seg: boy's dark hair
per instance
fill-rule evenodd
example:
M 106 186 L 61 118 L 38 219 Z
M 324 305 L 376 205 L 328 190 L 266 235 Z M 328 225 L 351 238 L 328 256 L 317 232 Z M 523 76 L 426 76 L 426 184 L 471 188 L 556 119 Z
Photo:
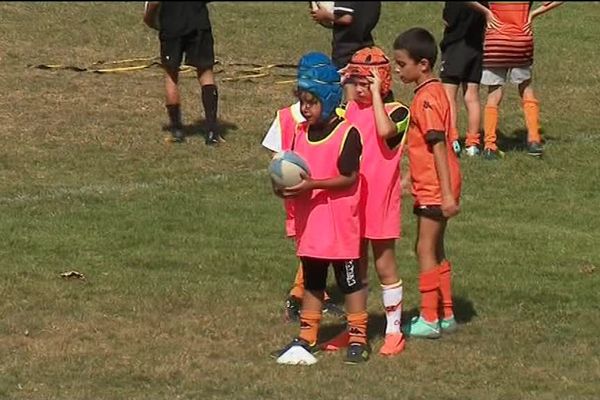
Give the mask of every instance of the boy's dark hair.
M 411 59 L 418 63 L 423 59 L 427 59 L 429 61 L 431 70 L 433 68 L 437 59 L 438 48 L 434 37 L 430 32 L 422 28 L 416 27 L 408 30 L 400 34 L 395 40 L 393 46 L 394 50 L 405 50 Z

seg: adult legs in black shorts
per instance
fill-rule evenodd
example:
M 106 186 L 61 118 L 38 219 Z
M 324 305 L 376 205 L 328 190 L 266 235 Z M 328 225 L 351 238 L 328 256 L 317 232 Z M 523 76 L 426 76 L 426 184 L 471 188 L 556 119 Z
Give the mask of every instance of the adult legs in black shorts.
M 166 105 L 171 125 L 172 141 L 179 142 L 184 140 L 182 128 L 178 82 L 179 69 L 185 56 L 185 64 L 196 67 L 198 80 L 201 87 L 201 98 L 205 114 L 208 131 L 206 138 L 206 144 L 211 145 L 224 141 L 218 131 L 217 121 L 218 99 L 218 92 L 214 80 L 213 67 L 215 63 L 214 50 L 214 43 L 212 32 L 209 28 L 208 30 L 197 30 L 182 36 L 170 38 L 161 37 L 161 60 L 165 73 L 165 85 L 167 97 Z

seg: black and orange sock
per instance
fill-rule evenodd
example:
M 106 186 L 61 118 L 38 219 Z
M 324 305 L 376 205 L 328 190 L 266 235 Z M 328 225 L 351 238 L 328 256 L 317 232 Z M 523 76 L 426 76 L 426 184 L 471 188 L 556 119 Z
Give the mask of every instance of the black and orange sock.
M 367 344 L 367 333 L 368 315 L 366 311 L 362 312 L 354 313 L 348 313 L 347 316 L 348 325 L 349 343 L 354 343 Z
M 438 307 L 439 295 L 438 290 L 440 286 L 439 272 L 438 268 L 433 268 L 432 270 L 425 272 L 421 272 L 419 278 L 419 289 L 422 297 L 421 302 L 421 316 L 428 322 L 434 322 L 438 320 Z
M 300 316 L 300 333 L 299 337 L 307 342 L 312 345 L 316 343 L 321 319 L 322 319 L 322 312 L 308 311 L 301 311 Z

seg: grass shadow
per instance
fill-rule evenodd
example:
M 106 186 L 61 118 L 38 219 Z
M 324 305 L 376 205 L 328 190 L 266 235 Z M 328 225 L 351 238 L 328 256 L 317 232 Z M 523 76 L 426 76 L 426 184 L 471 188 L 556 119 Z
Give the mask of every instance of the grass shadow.
M 466 298 L 459 296 L 454 296 L 453 301 L 455 318 L 458 324 L 464 324 L 469 322 L 478 315 L 476 310 L 472 301 Z M 383 337 L 385 333 L 386 321 L 386 317 L 383 312 L 369 313 L 367 337 L 369 341 L 377 340 Z M 340 320 L 333 323 L 322 325 L 319 334 L 319 343 L 325 342 L 333 338 L 343 331 L 346 326 L 345 321 Z M 418 307 L 403 311 L 401 324 L 408 323 L 412 318 L 419 315 Z
M 183 131 L 186 137 L 198 135 L 205 137 L 208 132 L 208 128 L 207 124 L 206 119 L 199 119 L 190 124 L 185 124 L 183 127 Z M 221 135 L 225 140 L 231 131 L 237 131 L 239 128 L 235 123 L 227 121 L 219 120 L 218 125 Z M 169 125 L 165 124 L 162 126 L 162 130 L 166 132 L 169 131 Z

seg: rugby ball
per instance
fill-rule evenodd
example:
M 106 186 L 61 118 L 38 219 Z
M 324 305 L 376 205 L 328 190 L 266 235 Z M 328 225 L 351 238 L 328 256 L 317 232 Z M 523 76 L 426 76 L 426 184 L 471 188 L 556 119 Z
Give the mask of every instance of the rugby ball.
M 313 11 L 315 11 L 318 9 L 324 9 L 329 12 L 333 13 L 334 7 L 334 3 L 336 2 L 330 1 L 310 1 L 310 6 Z M 331 28 L 333 27 L 333 23 L 329 22 L 330 23 L 320 23 L 320 25 L 327 28 Z
M 310 172 L 308 164 L 296 153 L 292 151 L 284 151 L 275 154 L 269 165 L 268 170 L 269 176 L 276 186 L 283 188 L 288 188 L 297 185 L 303 180 L 300 174 L 303 172 L 310 177 Z

